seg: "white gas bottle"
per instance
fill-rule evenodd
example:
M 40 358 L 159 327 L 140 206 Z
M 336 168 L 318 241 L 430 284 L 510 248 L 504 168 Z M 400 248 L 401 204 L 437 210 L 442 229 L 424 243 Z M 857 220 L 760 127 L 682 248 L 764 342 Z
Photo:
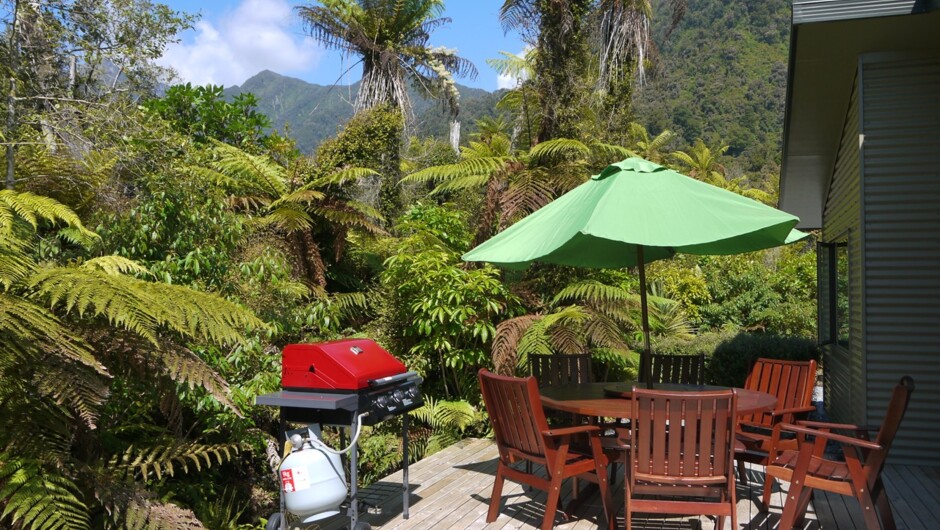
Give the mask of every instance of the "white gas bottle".
M 316 521 L 339 513 L 339 508 L 347 495 L 347 487 L 340 456 L 326 451 L 319 437 L 320 429 L 318 425 L 310 425 L 306 439 L 297 433 L 291 437 L 292 451 L 282 462 L 279 468 L 279 473 L 282 493 L 287 511 L 303 519 L 305 523 Z

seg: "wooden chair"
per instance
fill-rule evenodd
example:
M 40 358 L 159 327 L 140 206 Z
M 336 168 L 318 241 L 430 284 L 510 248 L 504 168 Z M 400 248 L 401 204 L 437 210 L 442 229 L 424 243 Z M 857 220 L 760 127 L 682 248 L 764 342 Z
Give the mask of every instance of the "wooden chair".
M 736 408 L 736 396 L 734 390 L 690 392 L 650 390 L 633 388 L 634 405 L 631 420 L 631 448 L 625 483 L 625 518 L 627 530 L 632 528 L 631 515 L 636 512 L 695 515 L 713 515 L 718 517 L 717 528 L 721 529 L 724 518 L 730 516 L 733 530 L 737 528 L 733 455 Z M 653 499 L 638 499 L 638 495 L 654 495 Z
M 544 386 L 564 384 L 589 383 L 594 381 L 592 366 L 592 355 L 588 354 L 553 354 L 549 355 L 539 354 L 533 354 L 529 356 L 530 372 L 536 379 L 540 387 Z
M 580 477 L 598 483 L 608 526 L 612 530 L 614 522 L 606 472 L 607 460 L 602 451 L 600 443 L 600 428 L 592 424 L 549 429 L 541 403 L 537 383 L 535 377 L 517 378 L 496 375 L 482 368 L 478 373 L 484 402 L 494 433 L 499 453 L 499 460 L 487 517 L 488 523 L 496 520 L 501 500 L 502 487 L 506 478 L 547 492 L 546 506 L 541 528 L 545 530 L 552 528 L 563 480 L 570 477 Z M 535 463 L 545 466 L 548 479 L 511 466 L 522 461 Z M 587 438 L 586 449 L 579 449 L 575 442 L 578 437 Z
M 652 382 L 700 385 L 705 385 L 705 354 L 691 355 L 652 354 L 651 358 Z
M 788 530 L 803 520 L 813 488 L 855 497 L 861 506 L 867 530 L 880 530 L 882 522 L 885 530 L 895 530 L 896 526 L 881 478 L 881 472 L 895 436 L 906 411 L 914 385 L 913 379 L 905 375 L 895 387 L 884 419 L 873 442 L 866 435 L 875 429 L 860 428 L 854 425 L 804 421 L 797 424 L 781 424 L 775 428 L 770 451 L 771 462 L 767 467 L 763 501 L 768 504 L 774 479 L 790 481 L 779 529 Z M 781 431 L 795 432 L 799 445 L 797 450 L 776 451 Z M 845 461 L 826 459 L 824 452 L 828 441 L 840 443 Z M 854 436 L 832 433 L 833 429 L 852 432 Z M 806 436 L 814 436 L 815 440 L 809 440 Z
M 740 416 L 737 439 L 739 443 L 736 454 L 740 479 L 744 482 L 746 475 L 745 461 L 767 466 L 770 443 L 774 426 L 783 423 L 792 423 L 805 419 L 808 414 L 816 409 L 811 403 L 816 377 L 817 364 L 815 360 L 805 361 L 791 361 L 759 358 L 752 367 L 745 383 L 745 389 L 765 392 L 776 396 L 778 402 L 772 411 Z

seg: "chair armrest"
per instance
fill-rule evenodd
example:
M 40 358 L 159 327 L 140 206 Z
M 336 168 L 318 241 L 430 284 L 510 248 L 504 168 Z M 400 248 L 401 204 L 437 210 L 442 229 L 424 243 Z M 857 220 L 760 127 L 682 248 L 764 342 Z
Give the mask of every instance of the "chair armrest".
M 599 435 L 601 432 L 601 428 L 596 425 L 579 425 L 567 427 L 555 428 L 542 431 L 541 435 L 554 438 L 557 437 L 568 436 L 581 433 L 596 433 Z
M 826 422 L 802 420 L 795 422 L 798 425 L 812 428 L 828 430 L 839 430 L 861 432 L 872 432 L 880 430 L 880 426 L 861 426 L 853 424 L 843 424 Z
M 778 416 L 782 416 L 788 414 L 799 414 L 811 412 L 815 411 L 817 409 L 813 406 L 805 406 L 801 407 L 795 407 L 784 409 L 777 409 L 766 413 L 774 417 Z
M 802 421 L 794 422 L 796 425 L 819 429 L 855 430 L 861 429 L 858 425 L 852 424 L 844 424 L 829 422 L 805 420 L 800 420 Z
M 870 450 L 883 450 L 882 446 L 871 441 L 833 433 L 822 430 L 791 424 L 780 424 L 781 430 L 785 430 L 806 435 L 810 435 L 823 438 L 829 440 Z

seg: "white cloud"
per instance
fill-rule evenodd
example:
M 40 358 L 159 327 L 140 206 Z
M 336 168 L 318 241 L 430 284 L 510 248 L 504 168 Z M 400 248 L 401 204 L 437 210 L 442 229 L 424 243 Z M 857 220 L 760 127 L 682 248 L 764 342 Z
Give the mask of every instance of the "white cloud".
M 518 78 L 505 75 L 497 75 L 497 89 L 510 89 L 514 88 L 518 85 L 520 80 Z
M 314 69 L 319 61 L 321 54 L 312 38 L 299 35 L 291 5 L 285 0 L 242 0 L 235 10 L 224 15 L 217 21 L 202 20 L 196 23 L 194 39 L 190 42 L 183 42 L 169 46 L 159 61 L 161 65 L 174 68 L 184 81 L 199 85 L 211 83 L 229 86 L 241 83 L 264 68 L 284 74 L 294 74 Z

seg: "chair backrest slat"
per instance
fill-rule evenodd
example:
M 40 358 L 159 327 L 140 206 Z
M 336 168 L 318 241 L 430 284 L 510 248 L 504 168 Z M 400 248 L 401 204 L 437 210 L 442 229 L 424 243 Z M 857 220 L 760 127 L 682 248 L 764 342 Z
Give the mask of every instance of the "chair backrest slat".
M 553 354 L 549 355 L 539 354 L 531 354 L 529 358 L 531 373 L 538 381 L 539 386 L 546 386 L 564 384 L 576 384 L 593 382 L 592 359 L 591 354 Z
M 493 427 L 495 438 L 500 449 L 513 449 L 529 455 L 545 455 L 545 449 L 541 431 L 549 429 L 539 397 L 538 385 L 534 376 L 522 379 L 501 376 L 482 370 L 479 374 L 480 383 L 486 409 Z
M 654 382 L 705 385 L 704 376 L 705 354 L 690 355 L 651 354 L 651 361 L 652 378 Z
M 733 487 L 733 454 L 736 408 L 736 397 L 733 390 L 692 392 L 652 390 L 633 388 L 634 405 L 631 420 L 631 484 L 635 483 L 637 476 L 659 478 L 667 482 L 681 483 L 685 478 L 690 484 L 702 479 L 718 483 L 727 483 Z
M 871 467 L 870 474 L 879 475 L 904 417 L 914 388 L 914 380 L 909 376 L 904 376 L 894 388 L 886 412 L 884 419 L 875 440 L 884 450 L 876 453 L 871 453 L 866 466 Z
M 816 379 L 816 361 L 791 361 L 761 358 L 756 361 L 749 374 L 745 383 L 745 389 L 765 392 L 773 395 L 778 399 L 774 410 L 779 410 L 810 406 Z M 745 415 L 740 418 L 742 422 L 753 424 L 760 424 L 771 427 L 774 419 L 766 415 L 759 413 L 751 415 Z

